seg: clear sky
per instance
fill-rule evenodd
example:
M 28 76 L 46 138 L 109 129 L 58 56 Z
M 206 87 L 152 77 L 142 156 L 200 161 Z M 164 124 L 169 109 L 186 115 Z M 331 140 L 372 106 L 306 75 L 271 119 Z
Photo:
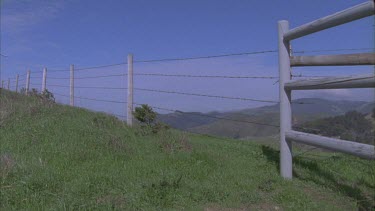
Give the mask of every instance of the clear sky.
M 312 1 L 290 0 L 257 1 L 239 0 L 196 0 L 182 1 L 168 0 L 148 1 L 109 0 L 105 1 L 93 0 L 2 0 L 1 11 L 1 53 L 7 57 L 1 57 L 2 80 L 25 73 L 28 68 L 35 72 L 46 66 L 49 70 L 58 69 L 68 69 L 70 64 L 74 64 L 76 68 L 125 62 L 128 53 L 133 53 L 136 60 L 189 57 L 269 50 L 277 50 L 277 20 L 289 20 L 291 28 L 361 3 L 366 0 L 316 0 Z M 277 52 L 264 54 L 184 61 L 145 63 L 136 64 L 134 72 L 178 74 L 270 76 L 278 76 Z M 135 87 L 178 91 L 182 92 L 252 98 L 278 101 L 278 84 L 274 84 L 276 80 L 185 78 L 173 78 L 137 76 L 135 80 Z M 374 48 L 374 16 L 350 23 L 310 35 L 292 42 L 293 51 L 353 48 Z M 135 101 L 152 105 L 188 111 L 232 110 L 257 106 L 264 104 L 242 101 L 207 98 L 135 91 Z M 297 92 L 293 98 L 310 97 L 324 97 L 333 99 L 374 100 L 374 89 L 362 89 L 360 90 L 337 90 Z M 374 66 L 355 67 L 295 68 L 294 73 L 308 75 L 349 75 L 374 72 Z M 76 89 L 76 95 L 80 96 L 123 101 L 127 99 L 125 90 L 96 90 Z M 126 87 L 126 77 L 81 80 L 76 80 L 76 86 L 99 86 Z M 78 100 L 78 105 L 120 114 L 124 114 L 124 106 Z M 77 72 L 77 77 L 126 73 L 126 65 L 108 68 L 100 68 L 88 71 Z M 70 84 L 67 79 L 56 80 L 48 79 L 47 89 L 57 93 L 70 94 L 67 88 L 49 87 L 48 84 Z M 69 77 L 69 72 L 49 72 L 48 77 Z M 41 84 L 40 73 L 33 73 L 32 83 Z M 319 54 L 338 53 L 352 53 L 360 51 L 343 51 L 339 52 L 314 52 Z M 56 96 L 60 102 L 67 102 L 66 98 Z M 32 85 L 39 89 L 40 85 Z

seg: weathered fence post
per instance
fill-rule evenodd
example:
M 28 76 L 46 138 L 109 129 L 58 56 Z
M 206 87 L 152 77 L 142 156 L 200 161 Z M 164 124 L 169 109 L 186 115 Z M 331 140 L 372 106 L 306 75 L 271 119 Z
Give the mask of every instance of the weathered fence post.
M 29 69 L 27 72 L 26 81 L 25 94 L 28 95 L 30 86 L 30 75 L 31 71 Z
M 1 88 L 4 88 L 4 80 L 2 80 Z
M 72 65 L 74 64 L 70 65 L 70 106 L 74 106 L 74 65 Z
M 18 92 L 18 88 L 19 78 L 19 74 L 17 74 L 16 77 L 16 85 L 15 90 L 17 94 Z
M 133 122 L 133 56 L 134 55 L 130 54 L 128 56 L 128 80 L 127 105 L 127 124 L 128 126 L 132 126 Z
M 291 74 L 289 52 L 290 47 L 289 45 L 289 41 L 284 41 L 284 34 L 289 31 L 289 25 L 288 21 L 283 20 L 278 22 L 278 38 L 279 60 L 279 86 L 280 114 L 280 168 L 281 176 L 287 179 L 292 179 L 292 143 L 285 138 L 285 133 L 291 130 L 292 121 L 291 106 L 291 90 L 284 90 L 284 83 L 291 81 Z
M 43 94 L 46 90 L 46 82 L 47 72 L 47 68 L 44 68 L 43 71 L 42 88 L 42 92 Z
M 7 89 L 10 90 L 10 78 L 8 78 Z

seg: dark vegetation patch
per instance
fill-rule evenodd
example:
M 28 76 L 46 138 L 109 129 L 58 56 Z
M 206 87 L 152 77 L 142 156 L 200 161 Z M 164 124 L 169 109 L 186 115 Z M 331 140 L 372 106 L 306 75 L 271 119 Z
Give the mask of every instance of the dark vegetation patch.
M 375 135 L 374 126 L 371 121 L 366 116 L 368 115 L 360 113 L 356 111 L 349 111 L 344 115 L 320 119 L 302 124 L 295 127 L 295 129 L 304 132 L 306 132 L 324 136 L 340 138 L 341 139 L 354 141 L 362 143 L 370 144 L 374 145 Z M 375 120 L 374 116 L 371 117 Z

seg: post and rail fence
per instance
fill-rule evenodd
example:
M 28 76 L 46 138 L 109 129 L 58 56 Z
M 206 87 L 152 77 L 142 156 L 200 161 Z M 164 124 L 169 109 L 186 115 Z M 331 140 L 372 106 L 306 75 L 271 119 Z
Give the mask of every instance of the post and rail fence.
M 315 79 L 304 79 L 295 81 L 291 81 L 291 67 L 300 66 L 337 66 L 360 65 L 375 65 L 375 53 L 366 53 L 339 55 L 298 56 L 290 55 L 290 42 L 295 39 L 317 32 L 353 21 L 370 16 L 375 15 L 374 1 L 372 0 L 331 15 L 311 22 L 290 30 L 288 21 L 283 20 L 278 22 L 279 63 L 280 119 L 280 171 L 282 178 L 291 179 L 293 170 L 292 167 L 293 158 L 292 153 L 292 142 L 301 143 L 330 150 L 349 154 L 367 159 L 375 159 L 375 153 L 374 146 L 350 141 L 331 138 L 296 131 L 292 130 L 292 110 L 291 105 L 292 91 L 297 90 L 328 89 L 359 88 L 375 88 L 375 79 L 374 74 L 343 77 L 330 77 Z

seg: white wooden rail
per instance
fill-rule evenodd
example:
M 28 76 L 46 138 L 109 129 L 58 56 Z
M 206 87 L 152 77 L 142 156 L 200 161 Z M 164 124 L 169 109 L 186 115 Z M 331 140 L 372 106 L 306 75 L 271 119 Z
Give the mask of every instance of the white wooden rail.
M 335 55 L 330 55 L 308 56 L 293 56 L 290 58 L 291 62 L 291 66 L 336 66 L 359 65 L 375 65 L 375 57 L 373 53 L 359 53 L 361 54 L 357 54 Z
M 302 90 L 325 89 L 330 89 L 353 88 L 371 88 L 375 87 L 375 74 L 369 74 L 367 75 L 350 76 L 344 77 L 331 77 L 312 79 L 300 80 L 289 82 L 284 85 L 285 90 Z
M 319 19 L 290 30 L 284 34 L 284 39 L 289 41 L 301 37 L 320 31 L 343 24 L 369 16 L 374 15 L 374 4 L 373 0 L 371 0 L 366 2 L 336 13 Z
M 348 141 L 334 138 L 330 138 L 322 136 L 305 133 L 291 130 L 285 133 L 287 139 L 297 142 L 306 144 L 331 150 L 346 153 L 367 159 L 375 159 L 374 149 L 373 145 L 364 144 L 351 141 Z
M 291 81 L 291 67 L 296 66 L 331 66 L 354 65 L 375 65 L 375 53 L 367 53 L 340 55 L 297 56 L 290 56 L 290 41 L 297 38 L 301 37 L 323 30 L 343 24 L 375 14 L 374 0 L 371 0 L 348 9 L 306 24 L 290 30 L 288 21 L 283 20 L 278 22 L 279 61 L 280 109 L 280 170 L 281 176 L 287 179 L 292 179 L 292 141 L 345 153 L 367 159 L 375 159 L 375 153 L 374 146 L 360 143 L 315 135 L 294 131 L 292 129 L 291 92 L 295 90 L 328 89 L 355 88 L 375 88 L 375 74 L 341 77 L 329 77 L 325 78 Z

